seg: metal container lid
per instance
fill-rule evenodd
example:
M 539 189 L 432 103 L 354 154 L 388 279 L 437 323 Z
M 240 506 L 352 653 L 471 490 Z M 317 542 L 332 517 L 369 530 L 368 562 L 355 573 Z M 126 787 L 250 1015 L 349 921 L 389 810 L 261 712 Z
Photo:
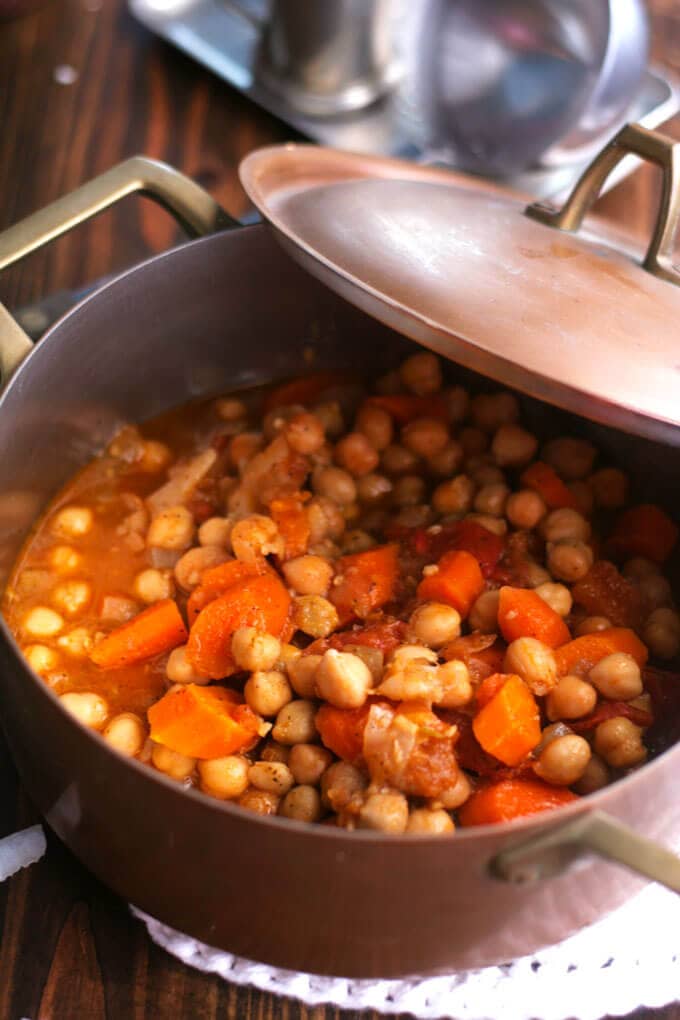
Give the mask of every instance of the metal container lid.
M 680 446 L 680 345 L 676 336 L 680 313 L 680 278 L 670 258 L 680 205 L 678 146 L 664 136 L 630 124 L 595 158 L 560 211 L 541 203 L 527 206 L 520 195 L 449 171 L 304 145 L 274 146 L 253 152 L 241 163 L 243 186 L 293 258 L 345 298 L 392 327 L 447 358 L 505 384 L 592 419 Z M 654 237 L 642 264 L 630 247 L 630 239 L 597 222 L 579 231 L 582 219 L 614 165 L 630 151 L 659 165 L 663 172 L 663 195 Z

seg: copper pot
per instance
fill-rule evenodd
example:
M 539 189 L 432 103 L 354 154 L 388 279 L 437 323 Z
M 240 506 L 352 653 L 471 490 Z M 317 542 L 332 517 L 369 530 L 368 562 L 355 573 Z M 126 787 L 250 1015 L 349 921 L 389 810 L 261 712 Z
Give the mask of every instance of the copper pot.
M 278 966 L 348 976 L 390 976 L 500 963 L 560 940 L 626 901 L 650 876 L 680 890 L 680 862 L 661 846 L 680 838 L 680 809 L 673 782 L 680 760 L 678 745 L 628 778 L 559 811 L 505 825 L 463 831 L 450 837 L 390 837 L 260 817 L 186 789 L 135 761 L 122 758 L 97 735 L 79 725 L 27 665 L 3 623 L 0 699 L 4 729 L 24 786 L 51 827 L 85 865 L 117 893 L 168 924 L 213 945 Z M 361 364 L 368 374 L 399 358 L 412 344 L 313 279 L 282 251 L 267 225 L 224 230 L 147 261 L 103 287 L 57 323 L 35 348 L 0 305 L 0 356 L 7 381 L 0 403 L 0 559 L 5 577 L 36 514 L 56 490 L 101 447 L 122 421 L 143 419 L 189 399 L 305 370 L 311 347 L 321 368 Z M 130 191 L 144 191 L 167 206 L 196 234 L 234 225 L 206 194 L 165 166 L 135 158 L 0 237 L 0 268 Z M 606 433 L 612 443 L 626 446 L 625 436 Z

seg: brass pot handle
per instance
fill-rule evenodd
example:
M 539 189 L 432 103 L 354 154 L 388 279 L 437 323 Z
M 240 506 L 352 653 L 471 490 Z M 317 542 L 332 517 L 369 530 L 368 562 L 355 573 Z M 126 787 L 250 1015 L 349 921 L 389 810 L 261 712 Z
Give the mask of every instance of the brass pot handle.
M 661 133 L 652 131 L 635 124 L 628 124 L 621 129 L 584 171 L 561 209 L 548 202 L 537 202 L 527 206 L 524 214 L 542 223 L 569 232 L 577 231 L 590 207 L 597 198 L 605 181 L 615 166 L 627 155 L 633 154 L 660 167 L 662 171 L 662 190 L 658 214 L 652 238 L 643 261 L 643 268 L 652 274 L 677 285 L 680 281 L 680 274 L 673 264 L 673 246 L 680 216 L 680 145 Z
M 680 893 L 680 857 L 669 850 L 642 836 L 605 813 L 591 810 L 565 825 L 554 827 L 549 831 L 504 849 L 490 861 L 489 870 L 493 877 L 519 884 L 550 877 L 559 873 L 577 858 L 588 852 L 596 854 L 630 869 L 665 886 L 672 891 Z
M 196 237 L 239 225 L 206 191 L 190 179 L 164 163 L 137 155 L 121 163 L 21 221 L 0 234 L 0 271 L 131 194 L 136 193 L 149 197 L 170 212 L 190 236 Z M 31 340 L 0 303 L 0 378 L 4 381 L 32 348 Z

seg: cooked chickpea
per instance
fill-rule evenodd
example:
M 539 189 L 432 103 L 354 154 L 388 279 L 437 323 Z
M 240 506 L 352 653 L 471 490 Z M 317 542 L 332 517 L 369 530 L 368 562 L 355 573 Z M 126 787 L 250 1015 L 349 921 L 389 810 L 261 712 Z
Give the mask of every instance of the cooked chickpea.
M 236 800 L 239 806 L 260 815 L 266 816 L 276 814 L 280 803 L 280 798 L 276 794 L 254 788 L 249 788 Z
M 549 569 L 553 576 L 561 580 L 571 582 L 579 580 L 585 576 L 592 566 L 594 558 L 592 548 L 583 542 L 575 539 L 565 539 L 549 544 L 547 561 Z
M 230 800 L 235 799 L 245 792 L 248 787 L 248 773 L 250 764 L 246 758 L 235 755 L 200 761 L 198 767 L 201 789 L 205 792 L 219 799 Z
M 353 800 L 358 798 L 367 787 L 367 780 L 359 769 L 345 761 L 339 761 L 330 765 L 323 774 L 321 780 L 322 797 L 325 804 L 334 811 L 341 811 Z
M 49 558 L 50 564 L 55 571 L 62 574 L 71 573 L 78 569 L 82 561 L 82 557 L 73 547 L 66 545 L 58 545 L 51 550 Z
M 505 485 L 506 481 L 505 473 L 499 468 L 489 463 L 474 464 L 475 460 L 480 460 L 483 458 L 469 458 L 466 463 L 466 470 L 477 486 L 482 487 L 500 485 Z
M 436 802 L 431 804 L 431 807 L 442 807 L 447 810 L 454 810 L 467 801 L 471 794 L 472 790 L 469 778 L 463 770 L 459 770 L 455 783 L 436 797 Z
M 457 385 L 444 390 L 442 395 L 446 403 L 449 420 L 452 424 L 459 424 L 466 418 L 469 410 L 470 402 L 470 397 L 468 393 L 462 386 Z
M 320 697 L 337 708 L 357 708 L 364 704 L 373 683 L 372 674 L 362 659 L 353 654 L 330 649 L 324 654 L 316 671 L 316 684 Z
M 342 554 L 347 555 L 366 551 L 376 546 L 376 540 L 367 531 L 357 528 L 346 532 L 342 539 L 341 548 Z
M 315 722 L 316 707 L 310 700 L 294 700 L 285 705 L 276 716 L 276 721 L 272 731 L 272 737 L 280 743 L 289 746 L 300 743 L 312 743 L 317 739 L 318 735 Z
M 484 485 L 478 490 L 474 500 L 474 509 L 483 515 L 502 516 L 504 511 L 505 505 L 510 492 L 509 488 L 505 484 L 499 483 Z
M 293 620 L 295 627 L 310 636 L 318 638 L 327 636 L 335 630 L 339 624 L 338 612 L 334 605 L 327 599 L 320 595 L 303 595 L 295 598 L 293 602 Z
M 471 408 L 472 419 L 475 425 L 486 432 L 495 433 L 502 425 L 513 424 L 519 419 L 519 407 L 516 397 L 511 393 L 505 391 L 493 394 L 481 394 L 472 399 Z
M 112 718 L 103 732 L 104 739 L 120 753 L 129 757 L 135 757 L 142 751 L 146 738 L 146 729 L 142 720 L 135 713 L 125 712 Z
M 316 671 L 321 661 L 322 656 L 313 654 L 299 656 L 288 664 L 288 676 L 292 687 L 296 694 L 303 698 L 315 698 L 315 681 Z
M 497 464 L 503 467 L 519 467 L 528 464 L 534 456 L 538 447 L 538 439 L 532 434 L 515 423 L 502 424 L 495 434 L 491 446 L 491 451 Z
M 680 617 L 677 612 L 669 608 L 662 607 L 654 610 L 647 619 L 643 632 L 643 638 L 653 656 L 666 660 L 675 658 L 680 651 Z
M 425 496 L 425 490 L 426 488 L 424 480 L 418 475 L 405 475 L 395 480 L 393 488 L 392 499 L 395 506 L 402 507 L 411 507 L 422 503 Z
M 436 665 L 438 661 L 437 653 L 425 645 L 409 644 L 398 646 L 394 651 L 390 659 L 390 663 L 402 668 L 408 663 L 413 662 L 424 662 L 432 665 Z
M 387 475 L 400 475 L 412 472 L 418 468 L 419 463 L 419 459 L 413 452 L 398 444 L 391 444 L 382 452 L 381 463 L 382 468 Z
M 555 686 L 557 678 L 557 666 L 553 650 L 542 642 L 532 637 L 523 637 L 517 639 L 509 644 L 506 653 L 504 663 L 504 670 L 509 673 L 518 674 L 527 684 L 534 694 L 541 696 L 546 694 Z
M 369 442 L 376 450 L 381 451 L 389 446 L 393 438 L 394 428 L 391 415 L 381 408 L 366 404 L 360 410 L 357 416 L 355 426 L 356 430 L 366 436 Z
M 284 796 L 294 785 L 294 777 L 286 764 L 279 762 L 258 761 L 248 769 L 248 779 L 251 785 L 259 790 L 279 796 Z
M 425 396 L 438 392 L 442 385 L 442 374 L 439 360 L 434 354 L 427 352 L 419 352 L 406 359 L 399 368 L 399 375 L 404 386 L 411 392 L 419 396 Z
M 264 515 L 252 514 L 235 523 L 232 529 L 230 538 L 234 554 L 238 560 L 248 563 L 255 563 L 269 555 L 283 556 L 284 551 L 284 543 L 277 526 L 272 519 Z
M 23 618 L 22 629 L 27 636 L 34 638 L 42 638 L 53 637 L 63 629 L 64 620 L 61 615 L 48 607 L 38 606 L 31 609 Z
M 61 509 L 53 520 L 51 526 L 53 533 L 66 538 L 80 538 L 90 533 L 94 523 L 94 516 L 91 508 L 72 505 Z
M 333 574 L 333 567 L 329 560 L 321 556 L 313 555 L 304 555 L 290 560 L 283 564 L 283 573 L 287 583 L 298 595 L 312 595 L 325 596 L 329 590 Z
M 92 594 L 91 586 L 88 582 L 80 580 L 70 580 L 62 583 L 53 590 L 51 598 L 56 607 L 69 616 L 74 616 L 80 613 L 90 602 Z
M 405 796 L 398 792 L 369 793 L 358 814 L 358 828 L 370 829 L 388 833 L 402 833 L 406 830 L 409 815 L 408 802 Z
M 491 533 L 501 536 L 507 533 L 507 522 L 501 517 L 497 517 L 487 514 L 476 513 L 468 514 L 464 519 L 474 521 Z
M 31 669 L 35 672 L 41 675 L 53 670 L 57 667 L 59 660 L 58 652 L 43 644 L 32 644 L 23 649 L 23 653 L 26 660 Z
M 192 683 L 201 685 L 209 683 L 209 679 L 198 673 L 187 657 L 187 646 L 183 645 L 175 648 L 170 652 L 166 665 L 166 676 L 172 683 L 188 684 Z
M 284 764 L 288 764 L 291 748 L 278 743 L 273 740 L 268 740 L 266 744 L 259 754 L 260 760 L 270 762 L 280 762 Z
M 594 749 L 607 764 L 615 768 L 626 768 L 641 763 L 646 757 L 646 750 L 642 742 L 642 729 L 623 716 L 617 716 L 601 723 L 595 730 Z
M 311 823 L 318 822 L 322 814 L 321 798 L 318 792 L 313 786 L 304 784 L 293 787 L 286 795 L 280 805 L 279 813 L 284 817 L 301 822 Z
M 524 563 L 523 570 L 524 581 L 527 586 L 534 589 L 543 584 L 552 583 L 552 578 L 549 572 L 539 564 L 534 561 L 530 560 Z
M 586 739 L 575 734 L 568 734 L 557 738 L 549 743 L 541 753 L 534 767 L 536 774 L 545 781 L 554 785 L 563 786 L 569 786 L 581 779 L 591 756 L 591 748 Z
M 190 591 L 200 583 L 201 576 L 205 570 L 223 563 L 232 558 L 221 545 L 201 545 L 190 549 L 180 557 L 174 568 L 174 576 L 179 586 L 185 591 Z
M 196 759 L 188 757 L 159 744 L 154 744 L 151 753 L 151 760 L 155 768 L 176 781 L 182 782 L 188 779 L 193 773 L 196 766 Z
M 564 618 L 571 612 L 573 601 L 570 591 L 565 585 L 551 582 L 546 582 L 535 587 L 534 589 L 537 595 L 559 615 Z
M 162 511 L 153 518 L 149 527 L 146 538 L 147 546 L 183 552 L 191 543 L 194 532 L 194 519 L 190 511 L 183 504 Z
M 584 619 L 579 623 L 575 630 L 575 634 L 579 637 L 598 632 L 612 627 L 611 621 L 607 618 L 602 616 L 591 616 Z
M 341 510 L 332 499 L 322 496 L 316 496 L 307 505 L 307 512 L 310 531 L 310 545 L 316 545 L 327 539 L 335 540 L 341 537 L 346 527 L 346 522 Z
M 472 699 L 474 691 L 471 683 L 467 665 L 462 661 L 453 659 L 437 667 L 436 678 L 440 689 L 434 702 L 441 707 L 452 709 L 461 708 L 469 704 Z
M 314 744 L 299 744 L 291 747 L 288 764 L 297 784 L 317 786 L 326 770 L 332 762 L 332 754 L 326 749 Z
M 243 432 L 234 436 L 229 443 L 229 457 L 233 465 L 241 475 L 250 461 L 262 448 L 264 444 L 264 438 L 261 432 Z
M 412 614 L 409 622 L 411 631 L 415 640 L 432 648 L 439 648 L 460 635 L 461 623 L 460 614 L 452 607 L 444 603 L 430 602 L 418 607 Z
M 302 412 L 292 417 L 284 427 L 284 434 L 291 449 L 300 454 L 307 455 L 315 453 L 323 446 L 325 439 L 323 424 L 316 415 L 306 412 Z
M 472 505 L 476 487 L 474 483 L 467 475 L 461 474 L 446 482 L 441 483 L 434 491 L 432 497 L 433 506 L 438 513 L 443 514 L 463 513 L 469 510 Z
M 498 631 L 498 613 L 500 593 L 497 589 L 484 592 L 477 599 L 471 608 L 468 620 L 470 627 L 473 631 L 480 631 L 484 633 L 493 633 Z
M 659 573 L 649 575 L 640 579 L 637 583 L 639 592 L 644 606 L 648 612 L 661 607 L 667 607 L 671 604 L 673 596 L 670 584 L 665 576 Z
M 215 402 L 215 409 L 218 415 L 222 420 L 230 422 L 235 422 L 246 418 L 248 413 L 247 407 L 243 401 L 237 398 L 229 397 L 218 398 Z
M 149 568 L 138 573 L 133 582 L 133 594 L 142 601 L 149 604 L 171 597 L 174 592 L 174 585 L 171 571 Z
M 423 417 L 412 421 L 402 428 L 400 438 L 404 447 L 419 457 L 428 458 L 442 451 L 446 446 L 449 440 L 449 432 L 445 424 L 438 419 Z
M 640 669 L 637 663 L 630 654 L 618 652 L 609 655 L 600 660 L 590 671 L 589 680 L 603 696 L 612 700 L 627 701 L 637 697 L 643 692 L 643 687 Z
M 445 446 L 440 450 L 427 458 L 428 467 L 435 475 L 446 478 L 452 478 L 459 470 L 463 461 L 464 453 L 461 445 L 455 440 L 449 440 Z
M 361 503 L 378 504 L 387 500 L 393 489 L 393 484 L 386 476 L 374 473 L 370 473 L 357 480 L 357 498 Z
M 591 530 L 590 525 L 582 515 L 570 508 L 563 508 L 551 511 L 542 523 L 541 530 L 543 536 L 547 542 L 556 542 L 567 539 L 585 542 L 590 538 Z
M 574 789 L 581 795 L 587 795 L 595 792 L 607 786 L 610 780 L 609 770 L 602 758 L 595 754 L 592 754 L 579 781 L 575 784 Z
M 269 670 L 273 668 L 279 657 L 281 649 L 280 641 L 273 635 L 261 632 L 252 627 L 240 627 L 233 633 L 231 643 L 231 651 L 237 665 L 243 670 L 254 671 Z
M 345 429 L 345 425 L 343 417 L 342 410 L 338 401 L 323 402 L 314 406 L 313 412 L 321 423 L 324 430 L 325 435 L 331 438 L 335 438 L 341 435 Z
M 246 702 L 253 711 L 264 717 L 272 717 L 278 715 L 282 708 L 292 700 L 293 694 L 291 687 L 284 673 L 274 670 L 256 670 L 251 675 L 244 687 L 244 694 Z
M 69 692 L 60 696 L 60 701 L 64 708 L 82 724 L 96 730 L 101 730 L 106 722 L 109 710 L 106 700 L 95 693 L 87 692 Z
M 545 443 L 541 453 L 541 459 L 553 467 L 558 474 L 567 481 L 581 480 L 591 473 L 597 454 L 595 447 L 590 443 L 582 439 L 567 437 L 561 437 Z
M 230 540 L 230 536 L 234 521 L 229 518 L 217 516 L 210 518 L 202 523 L 198 530 L 198 538 L 200 545 L 205 547 L 216 546 L 226 549 L 230 549 L 231 545 Z
M 628 478 L 624 472 L 616 468 L 604 468 L 590 475 L 588 482 L 592 490 L 595 502 L 598 507 L 611 510 L 618 509 L 625 505 L 628 495 Z
M 171 451 L 167 445 L 157 440 L 146 440 L 142 443 L 141 454 L 135 465 L 138 470 L 149 473 L 157 473 L 167 468 L 173 458 Z
M 449 814 L 444 809 L 419 808 L 411 811 L 406 828 L 407 833 L 430 835 L 444 834 L 455 830 L 455 826 Z
M 546 703 L 547 716 L 550 721 L 578 719 L 584 717 L 594 710 L 597 702 L 597 692 L 592 685 L 579 677 L 574 675 L 567 675 L 558 680 L 557 684 L 548 693 Z
M 94 639 L 90 630 L 85 627 L 78 627 L 63 635 L 57 639 L 58 646 L 69 655 L 73 657 L 82 659 L 88 656 L 94 645 Z
M 522 490 L 509 496 L 505 506 L 505 512 L 508 519 L 514 527 L 525 530 L 531 530 L 536 527 L 546 514 L 547 508 L 545 503 L 539 494 L 530 490 Z
M 341 468 L 330 466 L 315 472 L 313 476 L 312 484 L 315 492 L 319 495 L 331 500 L 336 504 L 342 506 L 355 502 L 357 495 L 357 485 L 351 474 Z
M 353 476 L 357 478 L 373 472 L 378 465 L 380 458 L 377 450 L 362 432 L 353 432 L 347 434 L 336 443 L 334 454 L 336 461 Z

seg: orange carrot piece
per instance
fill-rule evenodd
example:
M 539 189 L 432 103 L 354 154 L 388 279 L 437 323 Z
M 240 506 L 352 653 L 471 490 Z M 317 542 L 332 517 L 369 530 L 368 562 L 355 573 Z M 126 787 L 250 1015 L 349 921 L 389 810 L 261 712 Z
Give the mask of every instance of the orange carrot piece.
M 677 543 L 679 532 L 677 526 L 664 511 L 654 504 L 642 504 L 625 511 L 618 520 L 609 539 L 608 547 L 616 556 L 622 559 L 637 556 L 642 556 L 661 564 L 667 559 Z
M 190 628 L 200 611 L 239 581 L 266 573 L 271 570 L 265 560 L 252 563 L 247 563 L 237 560 L 231 560 L 203 571 L 200 583 L 194 590 L 188 599 L 187 608 L 187 614 Z
M 188 636 L 186 628 L 176 603 L 171 599 L 166 599 L 152 605 L 132 619 L 109 633 L 106 637 L 95 646 L 90 655 L 91 660 L 102 669 L 117 669 L 141 662 L 168 651 L 185 642 Z
M 365 406 L 379 408 L 390 414 L 398 424 L 406 424 L 421 417 L 435 418 L 448 421 L 448 411 L 445 401 L 441 396 L 433 395 L 423 397 L 405 394 L 397 394 L 395 395 L 371 396 L 365 401 Z
M 551 786 L 538 780 L 526 778 L 514 778 L 492 783 L 482 786 L 476 790 L 458 812 L 459 823 L 464 827 L 487 824 L 497 824 L 559 807 L 578 799 L 577 795 L 565 788 Z
M 562 617 L 533 590 L 505 586 L 500 589 L 498 620 L 502 635 L 508 643 L 522 637 L 536 638 L 553 649 L 570 641 L 571 634 Z
M 347 623 L 356 618 L 365 619 L 371 612 L 384 606 L 395 597 L 398 577 L 398 548 L 396 544 L 388 544 L 340 558 L 336 563 L 336 578 L 331 590 L 329 597 L 337 609 L 341 625 Z
M 264 410 L 268 412 L 278 407 L 289 406 L 297 404 L 308 405 L 318 397 L 326 390 L 349 381 L 349 376 L 340 373 L 326 372 L 319 372 L 314 374 L 291 380 L 276 387 L 265 397 Z
M 325 703 L 318 710 L 315 721 L 323 744 L 341 759 L 354 764 L 360 764 L 363 759 L 363 736 L 371 705 L 380 702 L 370 698 L 363 706 L 355 709 L 340 709 Z
M 513 674 L 509 674 L 494 696 L 478 712 L 473 721 L 473 731 L 482 748 L 508 766 L 517 766 L 541 740 L 540 713 L 534 696 L 521 678 Z
M 201 759 L 219 758 L 251 747 L 259 738 L 258 732 L 260 720 L 235 692 L 222 688 L 190 684 L 168 692 L 148 710 L 151 740 L 185 756 Z
M 507 680 L 507 675 L 500 672 L 496 672 L 484 678 L 476 690 L 475 699 L 478 711 L 485 707 L 496 695 Z
M 536 461 L 525 470 L 521 477 L 521 481 L 524 486 L 538 492 L 548 507 L 552 509 L 567 507 L 578 509 L 578 501 L 550 465 L 543 462 Z
M 632 656 L 641 668 L 646 664 L 648 656 L 647 648 L 632 630 L 627 628 L 609 628 L 601 631 L 579 637 L 555 650 L 555 656 L 559 676 L 571 674 L 583 675 L 588 673 L 599 661 L 608 655 L 617 652 L 624 652 Z
M 207 605 L 199 614 L 191 628 L 187 645 L 187 657 L 199 673 L 212 679 L 216 679 L 231 675 L 236 669 L 231 650 L 231 639 L 237 629 L 244 626 L 250 626 L 278 637 L 287 636 L 287 627 L 291 606 L 290 595 L 278 577 L 272 572 L 259 576 L 247 578 L 232 585 L 226 592 Z
M 284 559 L 288 560 L 305 554 L 308 548 L 310 533 L 310 526 L 308 516 L 302 504 L 308 499 L 308 493 L 297 493 L 272 500 L 269 506 L 270 515 L 276 524 L 283 539 L 285 548 Z
M 484 578 L 479 564 L 475 557 L 463 550 L 453 550 L 444 554 L 439 561 L 437 572 L 424 577 L 418 586 L 417 593 L 419 599 L 444 602 L 454 607 L 463 617 L 467 615 L 473 603 L 484 590 L 485 586 Z

